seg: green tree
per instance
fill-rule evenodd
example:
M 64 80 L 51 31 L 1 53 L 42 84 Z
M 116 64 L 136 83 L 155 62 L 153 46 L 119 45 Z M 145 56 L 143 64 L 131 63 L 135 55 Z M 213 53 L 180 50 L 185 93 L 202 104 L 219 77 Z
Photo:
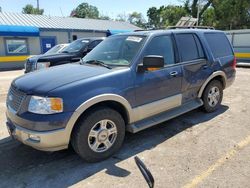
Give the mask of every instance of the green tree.
M 161 11 L 162 21 L 163 19 L 163 27 L 172 26 L 176 25 L 179 20 L 180 20 L 182 16 L 183 17 L 188 15 L 184 7 L 180 6 L 176 6 L 168 5 L 170 6 L 163 7 Z
M 142 28 L 144 28 L 146 23 L 146 20 L 144 19 L 142 14 L 137 12 L 134 12 L 128 15 L 128 22 L 130 22 L 130 23 Z
M 160 10 L 155 7 L 152 7 L 148 9 L 147 13 L 149 25 L 154 28 L 160 28 L 161 26 L 161 19 Z
M 124 21 L 124 22 L 128 20 L 128 15 L 125 13 L 120 13 L 122 14 L 118 14 L 115 20 L 118 21 Z
M 28 4 L 23 8 L 23 9 L 22 13 L 27 14 L 32 14 L 43 15 L 44 11 L 44 9 L 39 9 L 32 6 L 34 5 Z
M 98 19 L 99 17 L 99 12 L 97 7 L 90 5 L 87 3 L 80 3 L 82 4 L 78 5 L 76 9 L 72 10 L 71 15 L 71 17 L 85 18 L 89 18 Z
M 164 28 L 168 26 L 172 26 L 177 24 L 176 23 L 180 20 L 181 17 L 186 16 L 188 15 L 184 7 L 180 6 L 177 6 L 170 5 L 166 6 L 162 6 L 158 9 L 155 7 L 149 8 L 147 12 L 148 19 L 149 21 L 149 25 L 153 28 Z
M 250 26 L 250 1 L 248 0 L 213 0 L 213 6 L 215 11 L 215 15 L 217 22 L 216 26 L 220 29 L 240 29 L 249 28 Z
M 201 22 L 201 25 L 208 26 L 216 27 L 216 26 L 218 23 L 218 21 L 216 21 L 215 11 L 213 7 L 211 7 L 207 9 L 202 16 L 201 20 L 200 24 Z
M 108 16 L 106 15 L 103 15 L 99 16 L 99 19 L 104 20 L 110 20 L 112 19 Z
M 184 6 L 188 14 L 194 18 L 197 18 L 198 10 L 198 5 L 199 7 L 199 18 L 201 18 L 204 13 L 212 4 L 212 1 L 214 0 L 187 0 L 184 2 Z

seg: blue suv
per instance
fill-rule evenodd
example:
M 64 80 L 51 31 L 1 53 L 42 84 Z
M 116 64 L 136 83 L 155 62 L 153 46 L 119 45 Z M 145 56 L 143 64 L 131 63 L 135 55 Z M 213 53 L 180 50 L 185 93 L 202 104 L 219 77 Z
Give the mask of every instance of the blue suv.
M 135 133 L 165 121 L 202 106 L 206 112 L 212 112 L 219 108 L 223 97 L 223 90 L 232 84 L 235 78 L 235 70 L 236 62 L 233 50 L 225 34 L 221 31 L 204 29 L 173 29 L 171 30 L 143 31 L 117 35 L 109 37 L 83 58 L 81 63 L 63 65 L 27 74 L 16 79 L 12 83 L 7 98 L 7 127 L 12 136 L 23 143 L 37 149 L 47 151 L 54 151 L 68 148 L 71 143 L 76 152 L 85 160 L 91 162 L 100 161 L 113 155 L 122 145 L 126 131 Z

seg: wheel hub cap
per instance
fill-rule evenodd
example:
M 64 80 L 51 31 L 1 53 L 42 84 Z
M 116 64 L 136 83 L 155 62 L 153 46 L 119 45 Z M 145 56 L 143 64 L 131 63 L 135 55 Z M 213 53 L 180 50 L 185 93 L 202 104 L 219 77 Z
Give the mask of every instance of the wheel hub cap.
M 103 152 L 107 150 L 111 147 L 112 147 L 116 140 L 117 134 L 117 128 L 114 122 L 110 120 L 106 119 L 105 119 L 96 123 L 92 128 L 89 133 L 88 138 L 88 144 L 91 150 L 92 150 L 95 152 Z
M 208 102 L 211 107 L 213 107 L 217 105 L 220 99 L 220 92 L 218 87 L 215 86 L 213 87 L 209 90 L 208 97 Z
M 107 130 L 103 130 L 99 132 L 101 133 L 98 134 L 98 138 L 97 136 L 99 142 L 105 141 L 108 137 L 108 131 Z

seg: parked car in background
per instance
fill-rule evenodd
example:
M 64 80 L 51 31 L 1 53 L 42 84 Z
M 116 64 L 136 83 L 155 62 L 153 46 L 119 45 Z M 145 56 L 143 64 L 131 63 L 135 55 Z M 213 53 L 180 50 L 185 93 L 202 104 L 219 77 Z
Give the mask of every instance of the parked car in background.
M 26 63 L 25 66 L 25 73 L 31 72 L 37 70 L 43 69 L 55 66 L 64 64 L 69 63 L 79 62 L 82 57 L 83 57 L 99 44 L 101 42 L 106 38 L 102 37 L 94 37 L 92 38 L 84 38 L 76 40 L 61 50 L 57 53 L 53 53 L 51 52 L 41 55 L 28 58 Z
M 26 70 L 30 68 L 28 67 L 33 65 L 31 65 L 31 62 L 37 61 L 35 60 L 39 59 L 39 57 L 47 55 L 55 54 L 59 53 L 65 49 L 63 48 L 65 48 L 70 44 L 66 43 L 64 44 L 60 44 L 56 45 L 46 52 L 46 53 L 38 55 L 33 55 L 28 57 L 24 66 L 25 67 L 25 73 L 29 72 L 27 71 Z M 31 69 L 34 70 L 34 68 Z
M 45 53 L 43 54 L 46 55 L 56 54 L 61 52 L 70 44 L 68 43 L 64 44 L 60 44 L 56 45 L 49 50 Z
M 28 74 L 13 80 L 7 98 L 7 126 L 10 134 L 23 143 L 40 150 L 51 151 L 66 149 L 71 144 L 76 152 L 85 160 L 91 162 L 99 161 L 107 158 L 114 154 L 122 145 L 126 131 L 134 133 L 148 128 L 192 110 L 201 107 L 207 112 L 213 112 L 220 107 L 223 96 L 223 90 L 231 85 L 235 79 L 236 67 L 236 59 L 232 48 L 224 32 L 215 30 L 201 29 L 175 29 L 169 30 L 142 31 L 111 36 L 104 41 L 82 59 L 82 63 L 76 64 L 69 64 L 44 71 L 40 71 L 35 74 Z M 73 52 L 80 47 L 69 46 L 68 50 Z M 77 40 L 75 44 L 82 43 Z

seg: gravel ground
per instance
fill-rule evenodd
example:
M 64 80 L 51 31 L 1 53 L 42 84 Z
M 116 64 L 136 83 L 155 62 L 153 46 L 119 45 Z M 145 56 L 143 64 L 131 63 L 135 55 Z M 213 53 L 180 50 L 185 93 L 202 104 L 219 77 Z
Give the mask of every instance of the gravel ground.
M 139 134 L 127 134 L 123 147 L 115 156 L 103 162 L 92 164 L 85 163 L 71 150 L 50 153 L 38 151 L 12 140 L 8 135 L 5 125 L 5 100 L 8 88 L 12 80 L 16 77 L 23 74 L 23 70 L 19 71 L 0 72 L 0 167 L 1 171 L 0 176 L 0 187 L 84 187 L 132 187 L 147 187 L 146 183 L 136 166 L 133 157 L 137 155 L 143 160 L 151 171 L 155 179 L 155 187 L 171 188 L 182 187 L 249 187 L 250 179 L 250 103 L 249 95 L 250 93 L 250 69 L 244 68 L 238 68 L 236 80 L 233 86 L 225 90 L 224 94 L 223 105 L 218 111 L 210 114 L 206 114 L 198 110 L 193 111 L 174 119 L 138 133 Z

